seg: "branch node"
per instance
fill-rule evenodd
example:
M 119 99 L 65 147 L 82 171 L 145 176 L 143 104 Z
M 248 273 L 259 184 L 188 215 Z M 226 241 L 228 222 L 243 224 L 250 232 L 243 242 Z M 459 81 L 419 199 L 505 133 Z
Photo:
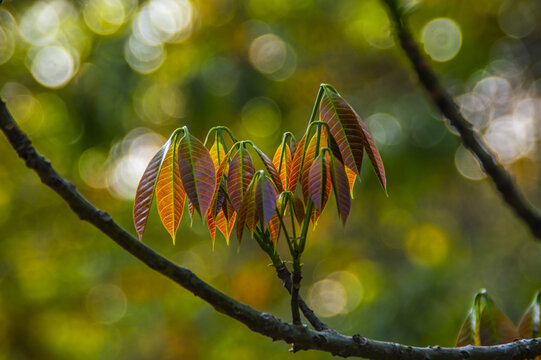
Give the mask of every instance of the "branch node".
M 361 347 L 367 344 L 367 339 L 359 334 L 356 334 L 352 336 L 353 341 L 354 341 L 357 346 Z
M 107 213 L 105 212 L 100 210 L 99 212 L 98 210 L 98 215 L 100 219 L 101 220 L 107 222 L 108 222 L 112 221 L 112 217 Z
M 469 359 L 470 357 L 470 355 L 468 351 L 464 350 L 463 349 L 460 353 L 463 359 Z

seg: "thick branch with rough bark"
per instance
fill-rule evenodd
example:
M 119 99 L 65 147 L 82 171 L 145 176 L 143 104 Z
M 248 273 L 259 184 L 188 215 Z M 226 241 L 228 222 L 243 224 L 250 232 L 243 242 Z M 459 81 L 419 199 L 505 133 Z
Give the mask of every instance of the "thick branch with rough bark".
M 293 345 L 292 351 L 309 350 L 319 350 L 343 357 L 360 357 L 372 359 L 451 360 L 467 359 L 474 360 L 492 360 L 525 359 L 541 355 L 541 339 L 524 340 L 497 346 L 484 347 L 442 348 L 438 347 L 420 348 L 368 339 L 359 335 L 345 336 L 333 330 L 315 331 L 303 326 L 295 326 L 282 321 L 270 314 L 258 311 L 224 294 L 199 278 L 188 269 L 178 266 L 139 241 L 113 221 L 110 215 L 96 208 L 79 193 L 73 184 L 59 175 L 47 160 L 36 151 L 27 137 L 16 124 L 7 109 L 4 102 L 0 99 L 0 127 L 19 157 L 23 159 L 28 167 L 36 172 L 42 182 L 61 196 L 80 219 L 90 223 L 127 251 L 152 269 L 169 278 L 206 302 L 220 312 L 242 323 L 253 331 L 275 340 L 281 340 Z
M 442 86 L 436 74 L 430 67 L 426 58 L 422 55 L 409 30 L 404 16 L 397 0 L 381 0 L 387 5 L 391 19 L 395 26 L 396 36 L 409 60 L 412 64 L 422 85 L 423 85 L 431 99 L 441 113 L 459 132 L 462 142 L 479 160 L 485 172 L 492 180 L 503 199 L 521 220 L 526 224 L 537 239 L 541 240 L 541 213 L 529 203 L 515 183 L 512 177 L 496 159 L 490 151 L 482 138 L 463 117 L 452 97 Z

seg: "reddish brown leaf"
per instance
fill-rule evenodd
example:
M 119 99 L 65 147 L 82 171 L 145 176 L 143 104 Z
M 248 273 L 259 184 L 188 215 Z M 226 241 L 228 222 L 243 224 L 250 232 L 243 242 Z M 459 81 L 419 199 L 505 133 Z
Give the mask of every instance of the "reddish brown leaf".
M 249 185 L 244 198 L 242 204 L 238 217 L 237 226 L 237 237 L 240 245 L 245 225 L 249 228 L 249 229 L 252 234 L 258 222 L 258 215 L 256 210 L 255 201 L 255 183 L 253 179 Z
M 227 184 L 227 192 L 233 206 L 238 213 L 239 213 L 248 187 L 254 175 L 255 170 L 250 156 L 247 150 L 242 145 L 233 157 L 229 168 Z
M 268 156 L 262 151 L 254 145 L 252 145 L 254 149 L 262 161 L 273 182 L 280 193 L 283 192 L 283 189 L 280 176 L 275 166 Z
M 155 187 L 161 164 L 162 164 L 164 155 L 168 149 L 171 143 L 170 139 L 153 157 L 148 164 L 138 185 L 134 202 L 133 217 L 136 230 L 139 236 L 139 240 L 141 240 L 144 232 L 154 194 Z
M 540 337 L 541 333 L 541 290 L 534 297 L 534 298 L 522 317 L 519 324 L 518 329 L 520 336 L 527 339 L 536 338 Z
M 316 155 L 319 151 L 320 148 L 326 146 L 326 136 L 324 132 L 322 132 L 320 138 L 319 145 L 319 149 L 316 149 L 318 141 L 317 140 L 317 135 L 314 135 L 311 139 L 307 147 L 302 164 L 301 179 L 301 187 L 305 204 L 309 197 L 309 173 Z
M 172 144 L 169 148 L 163 160 L 157 180 L 156 185 L 156 192 L 157 206 L 160 217 L 163 224 L 173 239 L 173 243 L 175 243 L 175 235 L 179 226 L 182 217 L 186 195 L 181 181 L 176 152 L 177 148 L 176 144 Z
M 281 230 L 281 225 L 279 217 L 277 212 L 275 212 L 272 217 L 269 223 L 268 227 L 271 238 L 275 246 L 276 246 Z M 280 213 L 281 216 L 283 217 L 285 213 L 285 199 L 284 192 L 278 196 L 276 207 Z
M 184 188 L 195 210 L 204 218 L 213 196 L 216 185 L 216 173 L 212 159 L 208 151 L 198 139 L 194 137 L 186 131 L 184 137 L 180 140 L 179 147 L 178 158 L 180 174 Z
M 296 219 L 299 225 L 303 224 L 305 213 L 304 205 L 301 199 L 296 195 L 294 195 L 293 198 L 293 206 L 295 214 Z
M 255 191 L 255 199 L 256 211 L 260 220 L 262 227 L 265 228 L 268 224 L 272 217 L 276 212 L 276 201 L 277 193 L 272 181 L 262 174 L 259 179 L 256 186 Z
M 314 160 L 309 171 L 308 186 L 309 195 L 313 202 L 317 210 L 321 213 L 329 197 L 328 182 L 330 182 L 329 173 L 329 164 L 327 158 L 324 154 L 319 154 Z
M 368 129 L 359 116 L 342 97 L 327 87 L 326 86 L 320 108 L 321 120 L 329 124 L 330 130 L 339 147 L 345 165 L 356 172 L 360 176 L 364 148 L 366 149 L 372 164 L 383 187 L 386 191 L 386 181 L 384 167 L 379 152 L 371 135 Z
M 297 185 L 299 181 L 299 176 L 300 176 L 304 158 L 304 149 L 306 141 L 307 135 L 305 134 L 298 143 L 293 156 L 291 168 L 291 173 L 289 178 L 288 183 L 287 189 L 294 193 Z
M 383 162 L 380 155 L 374 140 L 372 136 L 367 127 L 361 119 L 356 113 L 357 118 L 358 122 L 362 130 L 362 138 L 363 144 L 366 150 L 373 167 L 377 175 L 379 180 L 385 191 L 386 191 L 386 177 Z
M 347 220 L 350 211 L 351 205 L 351 197 L 349 187 L 348 179 L 346 173 L 344 169 L 344 165 L 337 159 L 333 157 L 331 164 L 331 174 L 332 186 L 334 191 L 337 207 L 338 212 L 344 226 Z

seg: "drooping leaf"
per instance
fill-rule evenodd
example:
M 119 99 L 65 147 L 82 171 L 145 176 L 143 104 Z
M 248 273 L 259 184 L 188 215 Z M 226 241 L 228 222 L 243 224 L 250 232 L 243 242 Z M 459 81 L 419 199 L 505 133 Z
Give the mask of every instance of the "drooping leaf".
M 518 330 L 521 337 L 528 339 L 541 337 L 541 291 L 538 291 L 534 297 L 531 303 L 523 315 L 518 326 Z
M 309 195 L 313 202 L 317 210 L 321 213 L 329 197 L 328 181 L 330 181 L 329 174 L 329 163 L 325 154 L 320 154 L 313 161 L 309 172 L 308 181 L 308 189 Z
M 340 149 L 343 159 L 345 165 L 356 172 L 360 176 L 364 148 L 366 150 L 371 162 L 384 189 L 386 190 L 386 181 L 384 167 L 379 152 L 371 135 L 368 129 L 359 116 L 343 98 L 332 89 L 325 85 L 324 94 L 320 107 L 321 120 L 329 124 L 330 130 Z
M 304 159 L 302 163 L 300 182 L 301 180 L 301 187 L 305 204 L 309 197 L 309 173 L 316 155 L 319 151 L 319 148 L 326 146 L 326 137 L 324 132 L 322 132 L 318 143 L 317 135 L 314 135 L 311 139 L 307 147 L 304 155 Z
M 351 198 L 349 185 L 348 180 L 346 173 L 344 169 L 344 165 L 337 159 L 333 157 L 331 161 L 331 173 L 332 187 L 334 191 L 337 207 L 338 212 L 344 226 L 348 218 L 351 206 Z
M 246 192 L 246 194 L 243 200 L 242 205 L 238 214 L 237 227 L 237 238 L 240 244 L 245 226 L 247 226 L 252 234 L 257 224 L 258 219 L 258 215 L 256 210 L 255 201 L 255 183 L 254 179 L 257 180 L 257 177 L 254 177 L 250 183 Z
M 472 307 L 459 333 L 456 345 L 457 347 L 469 345 L 480 346 L 485 346 L 496 345 L 511 342 L 519 337 L 516 328 L 503 312 L 496 307 L 493 302 L 487 294 L 485 289 L 476 294 Z
M 296 195 L 294 195 L 293 198 L 293 206 L 295 214 L 295 217 L 299 225 L 303 224 L 305 213 L 304 205 L 301 199 Z
M 216 225 L 215 221 L 209 222 L 209 216 L 212 216 L 212 220 L 215 220 L 218 213 L 223 206 L 227 201 L 225 201 L 226 196 L 225 191 L 226 187 L 226 183 L 224 174 L 228 171 L 229 163 L 229 158 L 231 154 L 235 149 L 231 148 L 229 152 L 220 158 L 221 162 L 217 168 L 216 173 L 216 185 L 214 193 L 206 216 L 207 218 L 207 225 L 211 233 L 216 230 L 210 228 Z M 216 168 L 217 162 L 219 153 L 215 152 L 216 156 L 216 161 L 214 164 Z M 226 209 L 226 218 L 227 216 L 227 207 Z M 212 158 L 212 152 L 211 155 Z
M 158 212 L 164 226 L 171 236 L 174 244 L 175 242 L 175 236 L 181 220 L 183 212 L 186 195 L 181 181 L 177 157 L 177 146 L 174 140 L 166 154 L 163 160 L 156 184 L 156 196 Z
M 171 138 L 157 152 L 150 161 L 141 178 L 136 191 L 133 213 L 133 217 L 136 230 L 139 236 L 139 240 L 141 240 L 145 229 L 153 198 L 157 179 L 164 156 L 168 149 L 171 143 Z
M 227 152 L 223 144 L 219 141 L 218 141 L 214 143 L 209 151 L 209 153 L 215 166 L 216 172 L 220 166 L 223 159 L 227 156 Z
M 216 173 L 213 161 L 208 151 L 199 140 L 186 131 L 179 144 L 178 158 L 180 174 L 186 193 L 193 206 L 194 210 L 198 212 L 203 219 L 211 202 L 216 185 Z
M 278 192 L 281 192 L 285 189 L 283 189 L 280 176 L 275 166 L 268 156 L 262 151 L 254 145 L 252 146 L 262 161 L 273 182 L 278 190 Z
M 288 190 L 294 193 L 297 185 L 299 181 L 299 177 L 301 173 L 304 157 L 304 149 L 307 137 L 306 133 L 298 143 L 293 156 L 291 167 L 291 173 L 288 182 L 287 190 Z
M 226 239 L 226 243 L 229 244 L 229 240 L 232 230 L 233 229 L 236 217 L 236 212 L 232 211 L 234 212 L 230 215 L 229 221 L 223 211 L 221 209 L 216 218 L 216 226 Z
M 281 193 L 278 197 L 276 205 L 277 212 L 276 210 L 269 223 L 268 227 L 271 238 L 275 246 L 276 246 L 281 230 L 281 225 L 280 220 L 278 212 L 283 219 L 286 211 L 285 203 L 286 205 L 286 193 Z
M 277 193 L 272 181 L 262 174 L 260 177 L 255 189 L 255 201 L 256 209 L 262 228 L 266 228 L 273 215 L 276 213 L 276 203 Z
M 291 153 L 288 143 L 284 144 L 281 144 L 277 149 L 272 160 L 275 167 L 279 172 L 282 186 L 285 190 L 288 188 L 288 182 L 291 171 L 291 166 L 292 160 Z
M 357 119 L 362 130 L 363 137 L 362 138 L 363 144 L 366 150 L 373 167 L 384 190 L 386 191 L 386 177 L 383 162 L 380 155 L 374 140 L 368 128 L 357 114 Z
M 238 213 L 239 213 L 248 187 L 254 175 L 255 170 L 250 156 L 247 150 L 242 145 L 232 158 L 228 173 L 227 190 L 230 199 L 233 206 Z

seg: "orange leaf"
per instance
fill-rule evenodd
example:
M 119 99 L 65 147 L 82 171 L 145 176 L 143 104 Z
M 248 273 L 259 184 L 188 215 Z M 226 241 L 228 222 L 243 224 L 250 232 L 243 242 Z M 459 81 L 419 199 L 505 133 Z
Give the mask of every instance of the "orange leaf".
M 183 211 L 186 195 L 181 181 L 176 152 L 177 148 L 176 144 L 172 144 L 169 148 L 163 160 L 159 175 L 156 184 L 156 189 L 157 207 L 162 223 L 173 239 L 173 243 L 175 243 L 175 235 L 179 226 Z

